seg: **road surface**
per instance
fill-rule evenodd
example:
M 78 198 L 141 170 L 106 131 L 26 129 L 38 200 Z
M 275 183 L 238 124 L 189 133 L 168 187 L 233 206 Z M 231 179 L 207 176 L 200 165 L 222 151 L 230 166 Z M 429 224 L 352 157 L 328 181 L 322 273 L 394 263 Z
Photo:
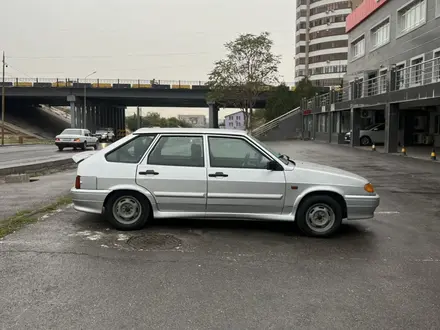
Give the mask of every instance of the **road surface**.
M 19 146 L 12 146 L 0 147 L 0 168 L 15 166 L 26 165 L 26 164 L 57 160 L 70 158 L 76 153 L 81 152 L 81 150 L 74 150 L 70 148 L 60 152 L 55 145 L 23 145 Z M 92 151 L 92 148 L 87 149 Z
M 375 154 L 346 147 L 307 142 L 271 143 L 272 148 L 289 154 L 293 158 L 333 165 L 359 173 L 372 181 L 383 199 L 374 220 L 345 223 L 341 234 L 332 239 L 316 239 L 304 237 L 295 232 L 289 223 L 256 223 L 232 221 L 163 221 L 139 232 L 116 232 L 101 217 L 81 214 L 68 208 L 5 238 L 0 244 L 0 328 L 11 329 L 315 329 L 440 329 L 440 164 L 394 156 Z

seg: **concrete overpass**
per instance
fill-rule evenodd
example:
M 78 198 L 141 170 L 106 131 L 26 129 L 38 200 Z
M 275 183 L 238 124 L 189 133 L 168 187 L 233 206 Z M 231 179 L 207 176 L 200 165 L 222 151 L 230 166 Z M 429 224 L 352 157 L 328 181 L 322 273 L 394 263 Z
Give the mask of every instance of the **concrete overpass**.
M 158 107 L 192 107 L 209 108 L 210 127 L 218 127 L 218 104 L 208 104 L 207 99 L 208 88 L 206 82 L 146 80 L 94 79 L 37 79 L 9 78 L 5 82 L 6 103 L 45 104 L 56 106 L 71 105 L 71 126 L 87 128 L 91 130 L 104 126 L 119 129 L 125 129 L 125 108 L 131 106 Z M 267 98 L 267 94 L 263 94 L 258 99 L 255 108 L 264 108 Z M 86 95 L 86 109 L 84 109 L 84 95 Z M 292 90 L 294 90 L 293 84 L 290 84 Z

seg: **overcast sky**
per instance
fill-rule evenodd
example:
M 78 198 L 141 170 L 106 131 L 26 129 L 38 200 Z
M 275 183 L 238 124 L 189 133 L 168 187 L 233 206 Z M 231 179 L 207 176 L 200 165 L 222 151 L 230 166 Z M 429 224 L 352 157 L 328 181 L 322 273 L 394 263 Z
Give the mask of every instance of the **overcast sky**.
M 283 57 L 279 70 L 283 79 L 291 83 L 294 79 L 294 68 L 295 0 L 84 0 L 1 0 L 2 4 L 0 11 L 0 32 L 1 48 L 5 51 L 8 65 L 7 76 L 12 77 L 82 78 L 91 72 L 97 71 L 96 77 L 103 79 L 119 78 L 124 79 L 189 80 L 193 81 L 206 80 L 214 62 L 224 57 L 224 43 L 233 39 L 241 33 L 257 33 L 269 31 L 274 42 L 273 52 Z M 162 115 L 168 116 L 184 113 L 203 113 L 203 110 L 185 109 L 167 109 Z M 149 109 L 155 112 L 162 109 Z

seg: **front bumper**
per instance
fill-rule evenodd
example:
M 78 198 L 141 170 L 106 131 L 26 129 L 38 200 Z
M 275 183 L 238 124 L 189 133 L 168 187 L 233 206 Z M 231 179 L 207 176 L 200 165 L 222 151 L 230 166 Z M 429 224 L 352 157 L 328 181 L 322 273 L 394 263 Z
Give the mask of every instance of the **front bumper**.
M 102 214 L 105 200 L 108 195 L 111 191 L 103 190 L 92 190 L 80 189 L 72 188 L 71 191 L 74 209 L 82 212 L 98 214 Z
M 369 219 L 374 217 L 374 213 L 376 209 L 380 203 L 380 196 L 377 194 L 373 195 L 350 195 L 345 196 L 345 200 L 347 205 L 347 219 L 352 220 Z

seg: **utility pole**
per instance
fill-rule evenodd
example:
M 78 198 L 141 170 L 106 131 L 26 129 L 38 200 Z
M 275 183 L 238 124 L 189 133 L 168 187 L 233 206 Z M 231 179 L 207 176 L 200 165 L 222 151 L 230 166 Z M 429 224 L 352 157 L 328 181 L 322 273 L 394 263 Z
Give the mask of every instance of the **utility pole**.
M 5 69 L 6 65 L 5 60 L 5 52 L 3 52 L 2 64 L 3 68 L 2 79 L 2 126 L 1 141 L 1 145 L 4 146 L 4 142 L 5 122 Z
M 87 103 L 86 96 L 87 82 L 87 78 L 95 74 L 97 72 L 95 71 L 91 73 L 84 78 L 84 107 L 83 111 L 84 110 L 82 115 L 83 115 L 83 127 L 81 128 L 87 129 L 87 106 L 86 101 Z
M 138 105 L 137 110 L 137 115 L 136 113 L 137 122 L 137 129 L 140 129 L 141 127 L 141 123 L 140 112 L 140 108 Z

